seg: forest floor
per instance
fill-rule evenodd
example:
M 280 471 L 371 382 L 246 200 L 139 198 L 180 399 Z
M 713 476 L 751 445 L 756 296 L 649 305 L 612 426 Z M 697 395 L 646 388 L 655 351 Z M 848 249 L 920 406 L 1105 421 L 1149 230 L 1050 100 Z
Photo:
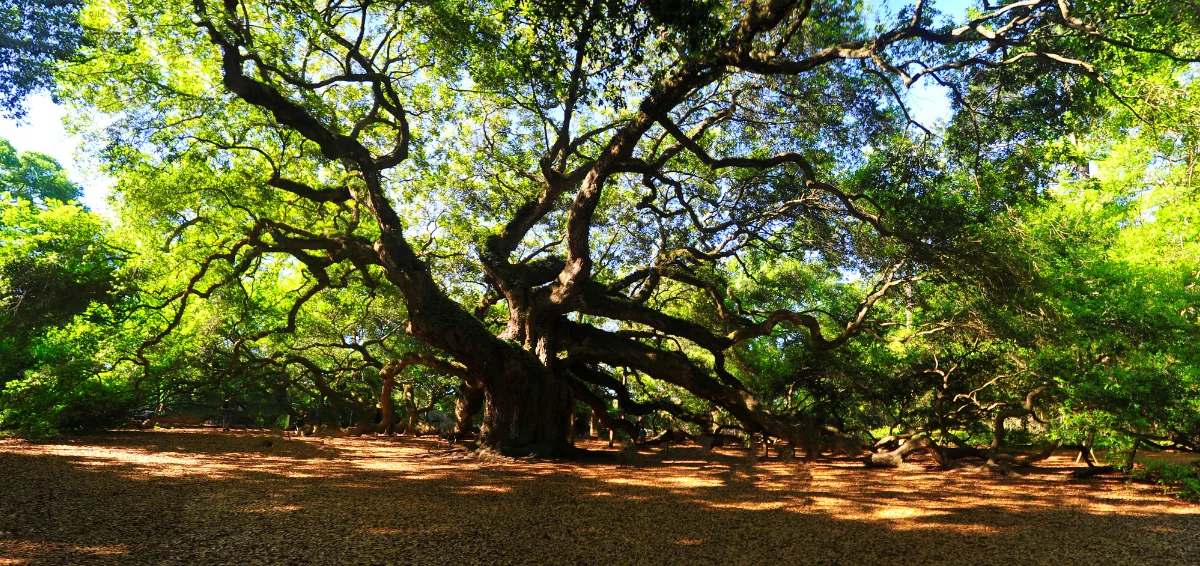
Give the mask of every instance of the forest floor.
M 920 459 L 895 470 L 867 470 L 857 461 L 839 458 L 816 463 L 757 461 L 743 451 L 722 449 L 711 455 L 698 447 L 646 448 L 634 462 L 622 462 L 616 452 L 574 463 L 471 457 L 436 439 L 379 438 L 293 439 L 246 431 L 227 433 L 196 429 L 188 431 L 115 432 L 47 441 L 0 440 L 0 565 L 27 564 L 593 564 L 1056 564 L 1200 564 L 1200 506 L 1172 500 L 1153 488 L 1116 478 L 1070 479 L 1073 457 L 1060 454 L 1024 474 L 1004 476 L 978 471 L 943 471 Z M 606 443 L 591 441 L 588 448 L 606 449 Z

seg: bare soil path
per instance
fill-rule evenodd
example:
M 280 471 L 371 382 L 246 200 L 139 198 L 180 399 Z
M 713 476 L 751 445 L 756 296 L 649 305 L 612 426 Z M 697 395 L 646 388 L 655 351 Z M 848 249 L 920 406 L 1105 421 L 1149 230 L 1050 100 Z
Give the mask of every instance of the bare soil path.
M 1071 458 L 1058 455 L 1027 475 L 999 477 L 983 472 L 944 472 L 925 462 L 907 463 L 898 470 L 865 470 L 857 461 L 837 460 L 813 464 L 755 461 L 737 450 L 710 455 L 697 448 L 648 449 L 632 463 L 614 455 L 578 462 L 484 461 L 448 451 L 448 445 L 432 439 L 290 439 L 246 432 L 190 431 L 117 432 L 46 442 L 0 440 L 0 565 L 23 564 L 590 564 L 1052 564 L 1200 564 L 1200 506 L 1171 500 L 1151 488 L 1114 479 L 1070 480 Z

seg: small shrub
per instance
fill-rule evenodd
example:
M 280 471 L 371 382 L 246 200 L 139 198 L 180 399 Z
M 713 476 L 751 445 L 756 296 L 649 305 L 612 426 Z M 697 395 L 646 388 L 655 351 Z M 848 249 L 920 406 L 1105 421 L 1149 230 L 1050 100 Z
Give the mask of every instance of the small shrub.
M 1200 467 L 1162 462 L 1148 462 L 1144 468 L 1136 469 L 1131 476 L 1134 481 L 1156 484 L 1162 487 L 1164 492 L 1183 500 L 1194 502 L 1200 502 Z
M 125 395 L 98 379 L 65 379 L 48 372 L 29 371 L 26 378 L 8 383 L 0 393 L 0 428 L 17 430 L 28 437 L 44 437 L 71 430 L 93 430 L 111 428 L 123 423 L 133 406 Z
M 1181 483 L 1177 496 L 1184 500 L 1196 503 L 1200 503 L 1200 477 L 1185 478 Z

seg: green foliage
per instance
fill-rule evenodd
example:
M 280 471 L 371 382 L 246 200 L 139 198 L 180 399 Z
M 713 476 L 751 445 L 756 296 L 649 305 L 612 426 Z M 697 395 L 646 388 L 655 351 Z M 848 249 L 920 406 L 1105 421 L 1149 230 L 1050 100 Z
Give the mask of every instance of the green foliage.
M 105 305 L 93 304 L 87 312 L 79 314 L 69 321 L 28 337 L 23 354 L 28 367 L 21 376 L 7 381 L 0 391 L 0 428 L 14 428 L 31 435 L 44 435 L 73 430 L 109 428 L 123 423 L 133 406 L 134 400 L 125 385 L 105 371 L 105 364 L 99 361 L 112 355 L 111 346 L 105 338 L 106 324 L 94 322 L 111 316 Z
M 55 367 L 28 372 L 26 378 L 10 382 L 0 392 L 0 428 L 19 430 L 27 436 L 46 436 L 74 430 L 96 430 L 112 428 L 125 423 L 134 404 L 126 388 L 102 382 L 96 378 L 84 378 L 69 373 L 82 368 Z
M 76 200 L 81 196 L 81 189 L 67 178 L 65 172 L 55 160 L 46 155 L 34 152 L 17 153 L 9 141 L 0 139 L 0 191 L 36 204 L 44 205 L 53 200 L 64 202 Z
M 83 42 L 84 31 L 78 20 L 78 13 L 84 3 L 80 0 L 0 0 L 0 115 L 17 118 L 24 116 L 23 100 L 30 92 L 53 89 L 55 65 L 72 57 Z
M 1200 465 L 1187 465 L 1156 461 L 1149 461 L 1142 467 L 1136 468 L 1130 478 L 1136 481 L 1158 484 L 1163 488 L 1164 492 L 1183 500 L 1200 504 Z
M 0 252 L 0 384 L 19 377 L 24 370 L 37 364 L 39 355 L 35 347 L 38 337 L 49 331 L 67 324 L 80 315 L 97 324 L 104 324 L 111 311 L 90 309 L 93 304 L 116 304 L 120 299 L 116 276 L 121 254 L 108 244 L 104 222 L 78 205 L 50 201 L 47 209 L 33 208 L 26 201 L 3 198 L 0 202 L 0 240 L 5 243 Z

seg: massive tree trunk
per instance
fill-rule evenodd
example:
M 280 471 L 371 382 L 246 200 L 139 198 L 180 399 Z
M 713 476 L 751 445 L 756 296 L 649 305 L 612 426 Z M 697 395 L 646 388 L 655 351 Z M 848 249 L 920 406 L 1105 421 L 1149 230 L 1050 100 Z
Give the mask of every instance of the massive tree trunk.
M 571 408 L 574 402 L 567 380 L 555 375 L 547 362 L 553 363 L 554 354 L 547 351 L 542 356 L 496 336 L 480 336 L 474 340 L 444 332 L 446 321 L 435 321 L 430 342 L 439 346 L 462 364 L 436 366 L 428 364 L 436 369 L 457 375 L 464 379 L 464 385 L 456 401 L 455 420 L 457 433 L 464 434 L 471 432 L 473 416 L 483 407 L 484 413 L 481 429 L 481 442 L 509 455 L 527 455 L 564 456 L 576 453 L 569 440 Z M 425 327 L 414 324 L 409 333 L 425 338 Z M 453 329 L 456 334 L 463 331 L 462 325 Z M 410 419 L 411 427 L 415 427 L 415 414 Z M 406 385 L 405 398 L 408 404 L 409 392 Z
M 352 412 L 353 423 L 354 428 L 352 433 L 356 435 L 368 434 L 377 432 L 384 427 L 384 422 L 375 423 L 374 419 L 378 414 L 378 409 L 373 406 L 363 406 Z
M 577 403 L 572 402 L 572 410 L 569 418 L 568 441 L 573 445 L 575 444 L 576 438 Z
M 1124 463 L 1121 469 L 1126 472 L 1130 472 L 1133 471 L 1137 453 L 1142 440 L 1141 436 L 1134 436 L 1133 443 Z
M 503 375 L 493 376 L 484 380 L 486 403 L 482 429 L 483 442 L 506 454 L 515 455 L 566 456 L 576 451 L 569 441 L 571 407 L 574 401 L 567 383 L 551 374 L 549 370 L 530 363 L 528 357 L 517 354 L 505 362 Z
M 575 450 L 568 441 L 570 414 L 573 401 L 568 383 L 552 371 L 557 354 L 548 330 L 553 323 L 538 326 L 527 312 L 514 317 L 505 333 L 498 337 L 494 335 L 473 316 L 439 290 L 425 271 L 411 279 L 389 274 L 405 292 L 409 313 L 408 334 L 441 350 L 461 364 L 452 373 L 462 376 L 473 390 L 477 381 L 485 399 L 481 442 L 509 455 L 536 455 L 557 456 L 574 454 Z M 469 428 L 469 419 L 478 403 L 478 396 L 466 400 L 461 416 L 456 406 L 456 426 Z
M 994 418 L 993 425 L 993 440 L 989 448 L 988 464 L 994 464 L 999 463 L 1001 454 L 1000 452 L 1003 447 L 1006 434 L 1005 422 L 1009 419 L 1030 416 L 1041 423 L 1033 409 L 1033 400 L 1040 393 L 1049 389 L 1047 384 L 1034 389 L 1028 393 L 1022 405 L 1013 407 L 1004 408 L 998 411 Z

